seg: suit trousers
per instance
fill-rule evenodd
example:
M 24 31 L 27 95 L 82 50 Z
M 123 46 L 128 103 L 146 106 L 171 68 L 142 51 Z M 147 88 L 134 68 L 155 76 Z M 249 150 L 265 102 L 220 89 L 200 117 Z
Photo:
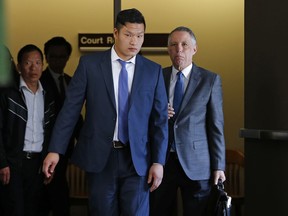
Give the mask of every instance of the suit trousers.
M 0 185 L 1 202 L 0 216 L 39 216 L 40 205 L 40 201 L 42 197 L 43 185 L 43 175 L 41 169 L 41 157 L 39 153 L 39 157 L 34 158 L 30 159 L 23 159 L 21 169 L 15 169 L 10 167 L 10 181 L 8 185 Z
M 41 215 L 38 216 L 47 216 L 51 215 L 50 212 L 52 212 L 52 216 L 69 216 L 70 214 L 69 186 L 68 183 L 66 176 L 66 172 L 69 158 L 65 155 L 60 155 L 60 159 L 57 165 L 54 173 L 53 180 L 48 184 L 44 186 L 44 194 L 41 206 Z
M 112 148 L 112 150 L 105 167 L 100 173 L 92 173 L 88 172 L 87 175 L 89 195 L 90 216 L 95 216 L 149 216 L 149 186 L 147 183 L 147 176 L 139 176 L 136 172 L 132 162 L 130 148 L 126 147 L 119 149 Z
M 170 153 L 169 157 L 164 169 L 164 176 L 161 184 L 158 189 L 152 192 L 150 202 L 150 216 L 170 216 L 175 215 L 176 210 L 177 206 L 177 194 L 178 188 L 180 188 L 183 205 L 183 216 L 205 216 L 205 209 L 210 192 L 211 188 L 210 180 L 202 180 L 196 181 L 189 179 L 182 168 L 180 163 L 177 157 L 176 153 Z

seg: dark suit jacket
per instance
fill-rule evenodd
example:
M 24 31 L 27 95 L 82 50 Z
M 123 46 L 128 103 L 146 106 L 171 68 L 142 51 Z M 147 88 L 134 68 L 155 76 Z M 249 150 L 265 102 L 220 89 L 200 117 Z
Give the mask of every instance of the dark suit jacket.
M 63 102 L 58 90 L 57 86 L 54 79 L 53 78 L 50 72 L 48 66 L 43 72 L 41 77 L 40 80 L 42 85 L 45 90 L 50 92 L 55 97 L 55 101 L 57 108 L 58 113 L 59 113 L 61 108 L 62 108 Z M 64 73 L 64 78 L 67 85 L 69 84 L 71 80 L 71 76 L 67 75 L 69 74 Z
M 57 85 L 49 70 L 48 66 L 43 72 L 41 77 L 40 80 L 42 85 L 44 89 L 52 95 L 53 95 L 55 102 L 56 112 L 56 116 L 58 115 L 62 107 L 64 102 L 58 90 Z M 83 119 L 80 113 L 79 119 L 73 133 L 69 142 L 69 144 L 66 153 L 67 156 L 71 156 L 72 152 L 74 148 L 75 140 L 79 135 L 83 123 Z M 64 78 L 67 85 L 69 85 L 70 82 L 72 77 L 65 73 L 64 74 Z
M 116 110 L 111 61 L 111 50 L 95 53 L 81 57 L 79 64 L 68 88 L 63 108 L 58 117 L 55 125 L 49 150 L 52 152 L 64 153 L 68 142 L 67 138 L 71 133 L 84 103 L 86 108 L 85 121 L 79 139 L 72 156 L 72 161 L 83 169 L 89 172 L 99 172 L 104 168 L 112 148 L 113 137 L 116 121 Z M 146 175 L 151 163 L 155 162 L 164 164 L 165 162 L 168 139 L 167 108 L 167 101 L 161 66 L 137 54 L 135 70 L 130 98 L 128 122 L 129 132 L 129 144 L 131 151 L 132 159 L 137 173 L 141 176 Z M 151 125 L 153 133 L 150 140 L 148 138 L 149 125 Z M 148 141 L 152 142 L 151 146 Z
M 216 170 L 225 170 L 225 146 L 223 126 L 224 126 L 222 93 L 222 86 L 220 76 L 205 69 L 199 67 L 193 64 L 189 83 L 185 92 L 178 116 L 169 120 L 169 142 L 171 147 L 174 135 L 177 154 L 182 167 L 189 178 L 193 180 L 204 180 L 210 178 L 211 171 Z M 166 86 L 167 95 L 169 95 L 170 82 L 172 71 L 172 67 L 168 67 L 163 69 L 164 78 Z M 169 155 L 170 148 L 168 148 L 168 153 Z

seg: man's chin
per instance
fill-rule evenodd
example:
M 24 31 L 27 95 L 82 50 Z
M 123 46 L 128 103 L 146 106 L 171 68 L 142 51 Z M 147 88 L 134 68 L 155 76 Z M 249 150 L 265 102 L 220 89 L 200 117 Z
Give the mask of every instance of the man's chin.
M 134 56 L 138 54 L 140 50 L 136 49 L 132 49 L 134 50 L 129 50 L 127 54 L 132 55 L 130 56 Z
M 178 70 L 182 70 L 183 68 L 184 67 L 180 67 L 182 66 L 178 64 L 174 64 L 174 67 Z

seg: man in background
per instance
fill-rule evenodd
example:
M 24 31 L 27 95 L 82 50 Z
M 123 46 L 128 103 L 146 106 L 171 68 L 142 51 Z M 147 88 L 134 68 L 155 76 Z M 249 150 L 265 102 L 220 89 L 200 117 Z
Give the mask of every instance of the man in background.
M 167 152 L 167 162 L 165 166 L 163 181 L 159 188 L 151 194 L 151 216 L 171 216 L 176 205 L 178 187 L 180 188 L 183 202 L 183 216 L 205 216 L 205 208 L 212 184 L 217 184 L 219 179 L 225 182 L 225 150 L 223 109 L 222 92 L 222 88 L 220 76 L 203 68 L 199 67 L 193 63 L 192 59 L 197 50 L 197 45 L 194 33 L 188 27 L 178 27 L 169 34 L 168 41 L 168 52 L 173 65 L 163 69 L 163 73 L 166 86 L 166 90 L 169 103 L 169 146 Z
M 15 84 L 1 89 L 0 96 L 0 198 L 1 203 L 0 216 L 39 216 L 40 214 L 44 177 L 41 172 L 41 168 L 43 160 L 46 155 L 53 125 L 55 121 L 55 105 L 53 96 L 44 90 L 39 80 L 42 74 L 43 66 L 43 55 L 41 50 L 33 44 L 29 44 L 20 49 L 17 58 L 17 68 L 20 74 L 15 78 Z
M 47 41 L 44 46 L 44 52 L 46 61 L 48 64 L 48 66 L 43 72 L 41 79 L 40 79 L 44 89 L 54 96 L 57 116 L 63 105 L 65 99 L 66 91 L 68 85 L 71 79 L 71 76 L 64 72 L 64 69 L 70 56 L 72 52 L 72 47 L 70 43 L 63 37 L 57 36 L 59 37 L 54 37 Z M 46 185 L 45 190 L 45 198 L 43 202 L 43 216 L 48 215 L 51 210 L 54 216 L 70 216 L 69 193 L 69 186 L 66 177 L 66 172 L 70 157 L 74 148 L 75 141 L 80 131 L 83 120 L 80 114 L 80 116 L 77 125 L 69 141 L 67 150 L 65 154 L 61 155 L 60 160 L 54 174 L 53 179 L 50 183 Z

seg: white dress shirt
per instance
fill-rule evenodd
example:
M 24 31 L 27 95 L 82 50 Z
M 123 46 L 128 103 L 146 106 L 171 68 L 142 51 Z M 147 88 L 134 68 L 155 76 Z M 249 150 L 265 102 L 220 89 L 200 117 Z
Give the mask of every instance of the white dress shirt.
M 177 80 L 177 74 L 179 71 L 173 66 L 172 68 L 172 72 L 171 76 L 169 92 L 169 102 L 172 107 L 173 107 L 174 93 L 175 87 Z M 185 68 L 186 69 L 181 70 L 184 76 L 184 95 L 186 90 L 186 89 L 188 85 L 190 76 L 191 75 L 192 65 L 191 63 L 190 65 Z
M 20 87 L 23 93 L 25 98 L 25 102 L 28 110 L 28 119 L 27 119 L 25 135 L 24 146 L 23 151 L 34 152 L 41 152 L 43 147 L 44 137 L 44 91 L 40 82 L 38 80 L 38 87 L 39 85 L 37 92 L 34 94 L 28 87 L 22 77 L 20 77 Z
M 118 60 L 119 59 L 124 60 L 119 57 L 116 52 L 113 45 L 111 51 L 112 71 L 114 87 L 115 100 L 116 104 L 117 119 L 116 120 L 116 128 L 115 126 L 113 141 L 118 140 L 118 84 L 120 72 L 122 67 Z M 126 69 L 128 73 L 128 88 L 130 94 L 131 92 L 132 85 L 134 74 L 135 66 L 136 56 L 135 56 L 129 60 L 129 64 L 126 64 Z

